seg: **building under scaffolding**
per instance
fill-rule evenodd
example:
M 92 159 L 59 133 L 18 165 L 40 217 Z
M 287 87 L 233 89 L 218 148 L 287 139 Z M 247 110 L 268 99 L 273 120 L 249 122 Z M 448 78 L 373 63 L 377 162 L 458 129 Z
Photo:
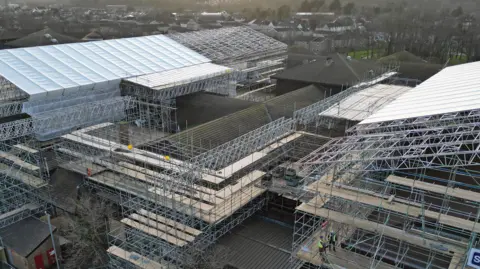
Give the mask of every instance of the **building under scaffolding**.
M 270 198 L 268 191 L 308 204 L 316 192 L 308 191 L 313 180 L 307 176 L 319 165 L 314 156 L 323 152 L 318 146 L 325 144 L 329 147 L 337 143 L 324 133 L 322 113 L 337 105 L 349 103 L 348 98 L 365 91 L 379 83 L 387 83 L 397 70 L 390 67 L 363 75 L 364 81 L 337 94 L 312 86 L 263 102 L 253 102 L 236 111 L 190 128 L 180 128 L 177 122 L 176 99 L 193 94 L 213 94 L 227 98 L 236 96 L 238 83 L 248 72 L 265 68 L 271 70 L 283 65 L 286 46 L 247 28 L 229 28 L 182 35 L 154 36 L 3 51 L 0 60 L 0 74 L 3 78 L 2 89 L 6 94 L 0 109 L 4 120 L 0 125 L 2 146 L 0 163 L 4 176 L 0 182 L 6 187 L 0 203 L 5 225 L 30 215 L 45 211 L 52 202 L 49 196 L 50 169 L 58 166 L 82 175 L 85 184 L 99 197 L 121 205 L 121 217 L 109 233 L 110 268 L 204 268 L 210 263 L 214 244 L 225 234 L 264 207 Z M 366 105 L 362 117 L 369 116 L 395 98 L 370 97 L 369 101 L 382 99 L 382 105 Z M 296 229 L 296 235 L 303 236 L 304 240 L 294 240 L 295 251 L 311 234 Z M 293 167 L 302 180 L 287 179 L 285 175 Z M 318 224 L 321 217 L 312 215 L 311 220 Z M 276 172 L 278 167 L 286 168 L 283 175 Z M 323 174 L 316 172 L 314 179 L 322 178 Z M 303 260 L 319 265 L 311 259 Z
M 172 39 L 212 60 L 215 63 L 228 66 L 241 71 L 237 81 L 238 85 L 238 93 L 243 94 L 253 91 L 262 91 L 269 92 L 274 90 L 275 84 L 271 82 L 270 77 L 281 71 L 285 68 L 287 53 L 287 45 L 252 29 L 247 27 L 231 27 L 212 30 L 207 30 L 194 32 L 173 34 L 167 35 Z
M 478 245 L 479 220 L 480 214 L 478 159 L 480 137 L 478 133 L 479 115 L 478 91 L 479 81 L 476 75 L 480 64 L 471 63 L 445 69 L 414 89 L 408 91 L 370 116 L 348 131 L 348 136 L 332 140 L 296 163 L 304 172 L 304 201 L 297 209 L 296 214 L 292 260 L 298 264 L 306 263 L 312 268 L 324 267 L 335 268 L 465 268 L 468 251 Z M 336 252 L 329 252 L 322 257 L 317 246 L 320 236 L 327 238 L 332 231 L 337 233 Z

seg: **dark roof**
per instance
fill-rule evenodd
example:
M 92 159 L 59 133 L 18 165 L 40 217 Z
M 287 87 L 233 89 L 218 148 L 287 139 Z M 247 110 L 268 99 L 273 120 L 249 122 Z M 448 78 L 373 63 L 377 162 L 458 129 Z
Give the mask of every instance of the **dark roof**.
M 0 236 L 5 246 L 13 250 L 21 256 L 23 257 L 27 257 L 43 242 L 48 239 L 50 235 L 48 225 L 38 219 L 30 217 L 1 229 L 0 230 Z M 52 230 L 55 230 L 56 228 L 52 226 Z
M 294 111 L 305 107 L 324 99 L 327 90 L 323 88 L 319 88 L 315 86 L 311 85 L 306 87 L 281 95 L 275 98 L 269 100 L 265 102 L 271 117 L 273 121 L 282 117 L 286 117 L 291 118 Z
M 292 267 L 289 262 L 292 240 L 292 236 L 293 228 L 261 219 L 258 217 L 254 217 L 246 221 L 240 226 L 233 229 L 231 233 L 219 240 L 215 247 L 216 251 L 223 251 L 226 255 L 228 260 L 226 264 L 241 269 L 286 269 Z
M 196 126 L 225 116 L 247 108 L 257 103 L 249 101 L 236 98 L 231 98 L 211 93 L 201 92 L 182 96 L 176 98 L 176 110 L 177 122 L 179 125 L 181 130 L 184 130 L 186 127 L 191 128 Z
M 347 59 L 347 57 L 339 54 L 334 54 L 329 56 L 334 62 L 327 66 L 326 61 L 318 61 L 288 69 L 276 75 L 272 76 L 272 78 L 282 80 L 287 80 L 328 85 L 351 85 L 356 82 L 361 81 L 368 72 L 372 70 L 375 72 L 381 68 L 381 64 L 366 60 Z
M 417 79 L 421 81 L 425 81 L 443 69 L 443 65 L 438 64 L 420 63 L 411 63 L 406 62 L 400 63 L 399 70 L 399 77 L 413 79 Z
M 382 63 L 389 62 L 400 62 L 419 63 L 423 63 L 427 62 L 425 61 L 419 57 L 409 52 L 404 50 L 381 58 L 378 61 Z
M 75 38 L 58 33 L 54 31 L 49 28 L 44 29 L 28 35 L 22 38 L 6 43 L 7 46 L 20 48 L 21 47 L 27 47 L 58 44 L 72 43 L 80 41 Z M 46 36 L 48 34 L 53 38 L 51 39 Z M 52 42 L 52 39 L 56 39 L 56 43 Z
M 207 150 L 230 141 L 242 135 L 260 127 L 270 122 L 271 121 L 266 108 L 264 104 L 258 104 L 237 112 L 189 129 L 168 137 L 168 140 L 189 145 L 191 144 L 199 149 Z
M 0 41 L 5 41 L 17 39 L 22 37 L 26 35 L 25 34 L 19 31 L 5 30 L 0 30 Z

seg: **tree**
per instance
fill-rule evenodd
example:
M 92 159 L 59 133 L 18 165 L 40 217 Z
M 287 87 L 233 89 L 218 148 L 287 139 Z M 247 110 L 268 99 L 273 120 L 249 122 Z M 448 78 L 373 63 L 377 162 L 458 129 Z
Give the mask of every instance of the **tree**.
M 346 4 L 343 8 L 343 13 L 346 15 L 352 15 L 355 8 L 355 4 L 352 2 L 350 2 Z
M 299 11 L 304 12 L 310 12 L 311 10 L 311 6 L 309 1 L 308 0 L 304 0 L 301 4 L 299 10 Z
M 286 5 L 283 5 L 279 7 L 277 11 L 277 17 L 279 20 L 288 19 L 290 16 L 291 10 L 290 6 Z
M 76 215 L 66 218 L 65 228 L 60 230 L 62 235 L 71 242 L 72 247 L 67 250 L 64 256 L 64 268 L 68 269 L 73 268 L 79 269 L 97 267 L 107 264 L 109 259 L 105 249 L 109 246 L 107 237 L 109 220 L 113 215 L 113 211 L 110 204 L 95 199 L 87 196 L 83 196 L 73 202 L 76 206 Z
M 323 6 L 324 6 L 325 2 L 324 0 L 313 0 L 311 3 L 311 10 L 314 11 L 318 11 L 316 12 L 320 11 Z
M 340 0 L 333 0 L 329 7 L 330 12 L 331 11 L 335 11 L 337 12 L 342 10 L 342 6 Z
M 451 12 L 451 16 L 455 17 L 459 17 L 459 16 L 463 15 L 463 8 L 460 6 L 459 6 Z
M 376 15 L 379 15 L 381 12 L 381 8 L 379 6 L 375 6 L 373 12 L 374 10 L 374 14 Z

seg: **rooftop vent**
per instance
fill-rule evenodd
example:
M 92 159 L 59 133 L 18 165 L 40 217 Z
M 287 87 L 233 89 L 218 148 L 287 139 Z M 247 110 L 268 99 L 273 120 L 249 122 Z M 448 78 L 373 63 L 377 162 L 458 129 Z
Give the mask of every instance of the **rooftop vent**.
M 325 63 L 326 66 L 329 66 L 333 64 L 334 62 L 332 58 L 331 57 L 327 57 Z

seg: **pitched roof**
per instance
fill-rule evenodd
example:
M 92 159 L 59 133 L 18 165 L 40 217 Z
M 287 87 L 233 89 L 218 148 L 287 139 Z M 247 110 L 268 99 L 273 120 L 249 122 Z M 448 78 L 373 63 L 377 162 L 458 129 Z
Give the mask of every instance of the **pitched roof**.
M 205 151 L 230 141 L 238 137 L 262 126 L 272 121 L 264 104 L 257 104 L 245 109 L 197 126 L 186 130 L 168 137 L 168 140 L 175 142 L 187 144 L 191 144 L 199 150 Z
M 47 224 L 33 217 L 28 217 L 30 218 L 25 219 L 1 229 L 0 230 L 0 237 L 3 241 L 4 245 L 13 250 L 23 257 L 27 257 L 43 242 L 47 239 L 50 235 L 49 229 Z M 52 226 L 52 230 L 56 230 L 56 228 Z
M 423 63 L 427 62 L 425 61 L 419 57 L 407 51 L 403 50 L 404 51 L 397 52 L 387 56 L 380 58 L 378 61 L 383 63 L 388 62 L 402 62 L 419 63 Z
M 399 73 L 400 73 L 399 77 L 412 79 L 416 79 L 422 81 L 426 80 L 433 76 L 442 70 L 444 66 L 439 64 L 421 63 L 413 63 L 403 62 L 405 63 L 400 63 L 399 68 Z
M 326 88 L 320 87 L 321 88 L 311 85 L 282 95 L 275 98 L 269 100 L 265 102 L 272 120 L 278 119 L 282 117 L 292 118 L 294 111 L 305 107 L 324 99 L 327 92 Z
M 79 40 L 75 38 L 58 33 L 48 28 L 42 30 L 35 32 L 26 36 L 10 42 L 6 43 L 7 46 L 16 48 L 25 47 L 41 46 L 46 45 L 62 44 L 78 42 Z M 55 43 L 54 38 L 56 41 Z
M 318 61 L 288 69 L 272 77 L 272 78 L 310 83 L 315 83 L 329 85 L 353 85 L 351 84 L 362 80 L 367 73 L 372 70 L 375 72 L 381 68 L 381 64 L 366 60 L 346 59 L 348 58 L 337 53 L 329 56 L 333 61 L 330 65 L 326 64 L 326 61 Z

